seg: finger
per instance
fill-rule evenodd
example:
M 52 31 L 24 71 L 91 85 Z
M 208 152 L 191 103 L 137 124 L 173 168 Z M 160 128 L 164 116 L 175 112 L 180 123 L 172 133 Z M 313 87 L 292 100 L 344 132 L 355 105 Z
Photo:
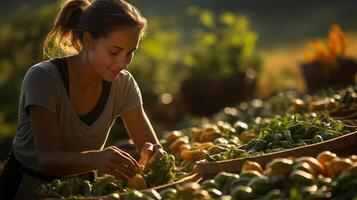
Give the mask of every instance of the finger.
M 152 149 L 154 145 L 153 144 L 149 142 L 145 142 L 143 146 L 142 145 L 142 149 Z
M 151 156 L 152 156 L 153 152 L 153 146 L 154 148 L 153 144 L 146 142 L 143 146 L 140 153 L 140 157 L 141 157 L 139 161 L 139 162 L 141 165 L 145 165 L 148 161 Z
M 155 152 L 159 149 L 163 149 L 161 145 L 159 144 L 154 144 L 153 147 L 153 151 Z
M 153 150 L 154 148 L 154 152 L 159 151 L 161 151 L 159 152 L 163 154 L 162 155 L 168 154 L 167 153 L 160 144 L 155 144 Z
M 132 161 L 137 163 L 138 162 L 134 159 L 136 158 L 131 157 L 133 156 L 131 155 L 125 151 L 124 151 L 119 148 L 115 146 L 113 146 L 114 149 L 120 152 L 121 152 L 121 153 L 126 155 L 126 157 L 130 158 Z
M 119 149 L 119 151 L 129 159 L 130 159 L 135 166 L 136 169 L 137 167 L 137 170 L 140 166 L 138 162 L 135 158 L 131 157 L 133 156 L 128 153 L 124 151 Z
M 113 153 L 110 160 L 110 163 L 121 164 L 131 167 L 129 168 L 135 171 L 137 170 L 136 167 L 136 161 L 131 159 L 130 160 L 130 156 L 128 157 L 117 148 L 113 146 L 111 147 L 110 147 L 113 151 Z
M 149 163 L 151 163 L 155 161 L 160 159 L 165 153 L 163 152 L 166 152 L 162 149 L 157 149 L 157 150 L 151 157 L 148 162 Z
M 114 159 L 114 164 L 121 165 L 123 166 L 131 172 L 129 173 L 133 173 L 135 174 L 138 170 L 138 168 L 136 164 L 132 162 L 133 161 L 129 159 L 124 155 L 123 155 L 119 152 L 118 154 L 121 156 L 116 156 Z
M 159 148 L 154 152 L 157 153 L 160 157 L 158 158 L 160 158 L 167 153 L 166 152 L 166 151 L 161 148 Z
M 130 177 L 136 174 L 136 171 L 129 167 L 121 163 L 113 163 L 113 165 L 111 167 L 122 173 L 123 173 L 129 177 Z
M 127 175 L 125 176 L 131 177 L 135 175 L 136 173 L 136 171 L 135 171 L 131 168 L 127 166 L 122 164 L 123 163 L 111 163 L 109 167 L 109 168 L 114 170 L 114 173 L 115 171 L 118 175 L 118 173 L 122 173 L 122 175 Z
M 108 173 L 111 174 L 120 179 L 125 181 L 129 180 L 129 176 L 126 175 L 118 169 L 116 168 L 111 168 L 110 172 Z
M 152 153 L 153 151 L 154 145 L 152 143 L 146 142 L 142 147 L 141 151 L 140 152 L 140 156 L 146 156 L 149 154 L 147 153 Z
M 125 158 L 126 159 L 120 160 L 123 162 L 127 165 L 132 167 L 137 171 L 139 168 L 139 163 L 128 153 L 114 146 L 113 145 L 113 149 L 121 156 Z

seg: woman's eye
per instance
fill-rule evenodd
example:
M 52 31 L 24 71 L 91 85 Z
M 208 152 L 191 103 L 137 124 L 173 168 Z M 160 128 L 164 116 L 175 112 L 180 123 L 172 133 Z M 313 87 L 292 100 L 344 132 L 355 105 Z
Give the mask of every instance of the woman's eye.
M 114 56 L 118 54 L 118 52 L 110 52 L 112 51 L 108 52 L 112 55 L 114 55 Z

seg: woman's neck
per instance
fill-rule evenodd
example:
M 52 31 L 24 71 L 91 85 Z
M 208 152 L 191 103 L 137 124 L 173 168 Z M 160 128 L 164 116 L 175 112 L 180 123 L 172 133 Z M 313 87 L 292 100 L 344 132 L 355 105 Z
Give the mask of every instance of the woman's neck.
M 97 87 L 101 84 L 102 80 L 95 71 L 88 61 L 86 54 L 82 52 L 78 54 L 70 57 L 67 57 L 68 69 L 70 76 L 70 82 L 73 86 L 78 88 L 82 91 L 87 91 Z

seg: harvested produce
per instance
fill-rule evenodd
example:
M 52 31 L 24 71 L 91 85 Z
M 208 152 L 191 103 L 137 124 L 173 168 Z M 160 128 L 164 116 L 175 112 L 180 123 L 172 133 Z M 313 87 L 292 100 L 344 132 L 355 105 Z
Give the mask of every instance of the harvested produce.
M 121 180 L 111 175 L 105 174 L 99 177 L 91 183 L 78 177 L 72 177 L 67 180 L 61 180 L 57 179 L 47 184 L 43 184 L 36 190 L 35 195 L 40 198 L 50 197 L 59 198 L 64 198 L 78 199 L 88 197 L 111 195 L 112 199 L 120 193 L 127 192 L 133 190 L 142 190 L 149 187 L 153 187 L 172 182 L 175 180 L 175 159 L 173 155 L 166 154 L 158 160 L 148 164 L 135 175 L 127 181 Z M 112 195 L 114 192 L 116 195 Z

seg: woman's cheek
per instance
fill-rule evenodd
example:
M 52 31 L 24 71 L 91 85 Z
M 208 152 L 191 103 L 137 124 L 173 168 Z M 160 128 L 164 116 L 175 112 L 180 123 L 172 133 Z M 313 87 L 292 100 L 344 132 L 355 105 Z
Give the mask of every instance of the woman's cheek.
M 96 60 L 96 64 L 99 66 L 108 66 L 110 63 L 110 59 L 111 59 L 107 54 L 101 53 L 102 54 L 98 54 L 95 59 Z

